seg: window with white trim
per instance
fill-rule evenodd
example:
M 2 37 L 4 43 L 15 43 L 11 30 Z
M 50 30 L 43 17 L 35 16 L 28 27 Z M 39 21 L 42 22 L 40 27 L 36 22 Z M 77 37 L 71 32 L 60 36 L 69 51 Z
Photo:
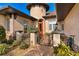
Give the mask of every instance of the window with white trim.
M 49 24 L 49 30 L 52 30 L 52 24 Z

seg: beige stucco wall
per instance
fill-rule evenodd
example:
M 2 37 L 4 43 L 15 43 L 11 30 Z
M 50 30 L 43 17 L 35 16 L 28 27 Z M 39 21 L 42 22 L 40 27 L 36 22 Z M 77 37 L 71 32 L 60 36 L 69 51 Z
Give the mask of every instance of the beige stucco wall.
M 6 17 L 4 15 L 0 14 L 0 25 L 4 27 L 5 28 L 6 28 L 5 25 L 7 24 L 4 24 L 6 19 Z
M 0 25 L 4 27 L 5 29 L 5 30 L 9 31 L 9 28 L 8 30 L 9 26 L 9 21 L 8 17 L 2 14 L 0 14 Z
M 0 26 L 3 26 L 5 28 L 6 32 L 6 37 L 7 39 L 7 35 L 9 34 L 9 28 L 8 30 L 9 26 L 9 22 L 8 24 L 9 21 L 8 17 L 4 15 L 0 14 Z
M 14 31 L 21 30 L 25 29 L 24 28 L 24 24 L 31 25 L 32 25 L 32 21 L 29 21 L 31 20 L 26 18 L 19 16 L 18 15 L 16 19 L 14 19 Z M 10 28 L 10 18 L 7 16 L 0 14 L 0 25 L 1 25 L 7 30 L 5 31 L 9 31 L 10 30 L 9 26 Z
M 79 4 L 76 4 L 72 9 L 65 19 L 64 20 L 64 30 L 65 34 L 70 35 L 75 35 L 75 44 L 79 45 Z
M 30 10 L 30 15 L 38 19 L 43 18 L 41 17 L 46 15 L 46 10 L 43 6 L 35 5 L 37 6 L 32 6 Z
M 20 30 L 24 30 L 24 26 L 25 24 L 30 25 L 31 25 L 31 23 L 30 19 L 27 19 L 20 16 L 16 16 L 18 17 L 14 20 L 14 31 Z
M 53 18 L 46 19 L 45 24 L 46 29 L 46 33 L 52 33 L 50 32 L 54 31 L 54 29 L 53 25 L 56 24 L 57 20 L 55 16 L 55 18 L 51 17 Z M 49 24 L 52 24 L 52 29 L 50 31 L 49 27 Z
M 13 28 L 13 29 L 10 33 L 10 20 L 11 20 L 9 16 L 7 16 L 0 14 L 0 25 L 4 27 L 6 31 L 6 38 L 8 39 L 11 34 L 9 34 L 13 31 L 17 31 L 22 30 L 23 32 L 24 28 L 24 24 L 26 24 L 31 26 L 34 22 L 27 18 L 21 17 L 22 16 L 17 16 L 17 18 L 12 21 L 14 21 L 13 25 L 14 23 Z M 11 26 L 11 28 L 12 28 L 12 27 Z

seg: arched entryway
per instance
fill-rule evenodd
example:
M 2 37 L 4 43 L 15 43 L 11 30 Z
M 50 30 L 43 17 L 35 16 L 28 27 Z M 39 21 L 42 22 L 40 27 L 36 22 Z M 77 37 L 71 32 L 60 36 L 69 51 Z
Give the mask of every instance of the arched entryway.
M 43 38 L 44 34 L 44 19 L 39 19 L 38 22 L 38 29 L 40 37 Z

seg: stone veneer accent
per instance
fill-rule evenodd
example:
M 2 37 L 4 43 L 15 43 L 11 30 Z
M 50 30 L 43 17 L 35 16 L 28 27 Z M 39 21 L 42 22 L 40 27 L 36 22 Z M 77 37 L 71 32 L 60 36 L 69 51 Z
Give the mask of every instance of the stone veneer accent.
M 30 46 L 35 46 L 37 42 L 37 37 L 36 33 L 30 33 Z

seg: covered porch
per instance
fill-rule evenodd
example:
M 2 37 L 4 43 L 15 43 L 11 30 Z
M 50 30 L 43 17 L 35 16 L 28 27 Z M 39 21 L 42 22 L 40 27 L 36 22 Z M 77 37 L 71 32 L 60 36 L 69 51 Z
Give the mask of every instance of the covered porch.
M 4 20 L 1 25 L 2 26 L 5 28 L 6 32 L 7 39 L 8 37 L 8 36 L 12 35 L 13 36 L 16 31 L 20 31 L 24 32 L 24 30 L 28 27 L 26 26 L 30 26 L 34 24 L 34 22 L 36 19 L 32 17 L 25 14 L 26 13 L 21 12 L 18 10 L 10 6 L 7 6 L 0 9 L 0 15 L 4 17 L 1 17 L 5 19 Z M 2 18 L 1 20 L 3 20 Z

